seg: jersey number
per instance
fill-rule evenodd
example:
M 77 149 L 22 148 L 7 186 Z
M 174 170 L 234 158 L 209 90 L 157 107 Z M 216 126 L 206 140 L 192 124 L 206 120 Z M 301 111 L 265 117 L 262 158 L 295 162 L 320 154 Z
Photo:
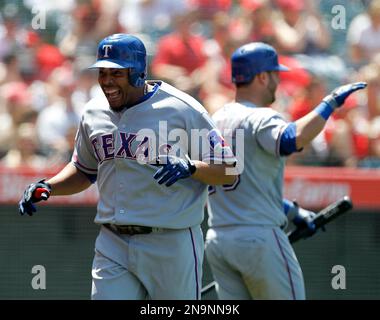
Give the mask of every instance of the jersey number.
M 226 192 L 228 191 L 232 191 L 236 189 L 240 182 L 240 175 L 238 175 L 235 180 L 234 183 L 230 184 L 228 184 L 222 185 L 222 190 Z M 208 194 L 210 195 L 216 192 L 216 187 L 212 185 L 211 184 L 208 188 Z

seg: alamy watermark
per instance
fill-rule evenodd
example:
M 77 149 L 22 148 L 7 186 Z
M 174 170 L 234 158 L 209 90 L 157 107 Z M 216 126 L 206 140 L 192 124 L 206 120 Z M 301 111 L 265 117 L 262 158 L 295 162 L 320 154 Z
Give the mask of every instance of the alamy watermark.
M 40 265 L 34 265 L 32 268 L 31 273 L 36 275 L 32 278 L 31 285 L 34 290 L 45 290 L 46 288 L 46 270 L 44 266 Z
M 334 5 L 331 10 L 331 13 L 334 15 L 331 21 L 331 27 L 335 30 L 345 30 L 346 28 L 346 10 L 344 6 L 342 5 Z
M 340 265 L 334 265 L 332 268 L 331 273 L 334 274 L 335 274 L 332 279 L 331 281 L 331 285 L 334 290 L 339 290 L 346 289 L 346 270 L 344 266 Z
M 207 129 L 209 128 L 185 130 L 181 128 L 172 128 L 168 131 L 168 125 L 167 121 L 159 121 L 158 131 L 149 128 L 141 129 L 137 132 L 126 132 L 120 131 L 116 133 L 108 133 L 95 137 L 91 140 L 91 144 L 98 163 L 119 158 L 123 158 L 135 160 L 140 164 L 158 164 L 157 159 L 164 155 L 180 157 L 184 159 L 187 156 L 193 160 L 198 160 L 212 164 L 230 164 L 237 163 L 234 168 L 226 167 L 226 175 L 232 175 L 241 174 L 244 169 L 244 129 L 239 129 L 233 130 L 227 129 L 222 132 L 215 128 Z M 159 165 L 166 163 L 159 161 Z M 161 157 L 165 162 L 165 157 Z
M 46 28 L 46 9 L 43 8 L 39 6 L 33 6 L 31 10 L 33 17 L 31 21 L 31 27 L 35 30 L 45 30 Z

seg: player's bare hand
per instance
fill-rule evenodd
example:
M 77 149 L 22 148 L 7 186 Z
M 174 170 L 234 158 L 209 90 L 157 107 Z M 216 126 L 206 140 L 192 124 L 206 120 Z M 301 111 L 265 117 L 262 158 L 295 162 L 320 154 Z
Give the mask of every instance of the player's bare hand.
M 50 184 L 46 183 L 44 178 L 36 183 L 30 184 L 25 190 L 22 198 L 19 203 L 19 212 L 22 216 L 26 213 L 31 216 L 36 210 L 34 203 L 44 200 L 46 201 L 50 196 L 51 192 L 51 188 Z
M 184 179 L 190 177 L 194 173 L 196 169 L 194 165 L 188 157 L 186 160 L 175 156 L 166 155 L 160 156 L 157 160 L 159 165 L 164 166 L 158 170 L 154 175 L 153 178 L 157 180 L 159 184 L 164 184 L 168 187 L 172 185 L 180 179 Z
M 324 98 L 323 101 L 327 102 L 333 109 L 337 108 L 343 105 L 347 97 L 354 92 L 358 90 L 364 89 L 367 85 L 367 83 L 363 82 L 355 82 L 357 83 L 352 83 L 341 86 L 332 91 L 329 95 Z

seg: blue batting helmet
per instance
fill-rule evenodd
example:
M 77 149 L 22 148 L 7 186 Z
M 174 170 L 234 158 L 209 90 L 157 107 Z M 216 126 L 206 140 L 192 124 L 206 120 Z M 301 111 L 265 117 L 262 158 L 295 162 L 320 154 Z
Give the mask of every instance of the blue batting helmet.
M 248 44 L 247 44 L 240 47 L 233 53 L 231 58 L 232 70 L 232 82 L 238 84 L 249 83 L 255 75 L 262 72 L 277 71 L 288 71 L 288 68 L 278 63 L 278 57 L 274 48 L 267 44 L 260 42 L 253 42 Z
M 97 60 L 95 64 L 91 65 L 89 69 L 98 68 L 130 68 L 129 81 L 132 86 L 139 87 L 143 86 L 147 76 L 146 53 L 145 47 L 142 41 L 136 37 L 128 34 L 114 34 L 105 38 L 99 43 L 98 48 Z

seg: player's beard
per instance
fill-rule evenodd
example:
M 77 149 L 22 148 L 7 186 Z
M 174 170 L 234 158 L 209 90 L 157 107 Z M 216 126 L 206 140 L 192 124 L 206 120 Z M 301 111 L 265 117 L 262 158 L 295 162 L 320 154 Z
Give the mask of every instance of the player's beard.
M 273 79 L 273 77 L 271 73 L 268 73 L 269 77 L 269 82 L 267 86 L 268 98 L 267 102 L 268 104 L 272 104 L 276 99 L 277 82 Z

